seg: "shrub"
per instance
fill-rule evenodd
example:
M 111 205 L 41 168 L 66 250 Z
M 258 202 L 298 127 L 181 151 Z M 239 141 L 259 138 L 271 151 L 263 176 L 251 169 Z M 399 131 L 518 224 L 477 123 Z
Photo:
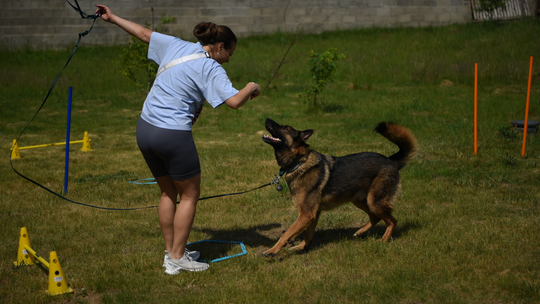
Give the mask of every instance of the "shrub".
M 338 54 L 336 48 L 331 48 L 323 53 L 315 53 L 314 51 L 310 51 L 309 65 L 312 78 L 315 82 L 310 88 L 306 89 L 305 94 L 306 101 L 315 109 L 317 106 L 317 97 L 322 91 L 328 82 L 332 80 L 332 75 L 336 68 L 337 68 L 336 61 L 345 58 L 345 54 Z

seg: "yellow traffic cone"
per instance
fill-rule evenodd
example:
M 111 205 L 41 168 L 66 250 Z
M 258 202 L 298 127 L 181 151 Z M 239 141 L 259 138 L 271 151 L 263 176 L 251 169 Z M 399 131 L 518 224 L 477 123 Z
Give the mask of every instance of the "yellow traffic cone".
M 31 248 L 29 238 L 26 227 L 22 227 L 21 230 L 18 250 L 17 261 L 13 262 L 15 266 L 26 265 L 30 265 L 35 264 L 35 259 L 33 255 L 29 254 L 25 247 L 25 245 L 26 245 Z
M 17 141 L 15 138 L 13 141 L 11 157 L 11 160 L 16 159 L 20 159 L 21 157 Z
M 81 151 L 92 151 L 90 144 L 90 141 L 87 130 L 86 132 L 85 130 L 83 141 L 83 145 Z
M 68 285 L 67 281 L 61 268 L 61 266 L 55 251 L 50 252 L 49 273 L 49 282 L 47 294 L 52 295 L 56 295 L 74 292 Z

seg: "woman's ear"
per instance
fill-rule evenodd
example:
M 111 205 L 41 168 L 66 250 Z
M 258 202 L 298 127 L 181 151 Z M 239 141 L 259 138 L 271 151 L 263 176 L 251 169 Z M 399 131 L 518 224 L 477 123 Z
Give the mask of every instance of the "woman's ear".
M 225 50 L 224 42 L 220 42 L 217 44 L 217 48 L 216 50 L 218 54 L 221 54 L 222 51 L 226 51 Z

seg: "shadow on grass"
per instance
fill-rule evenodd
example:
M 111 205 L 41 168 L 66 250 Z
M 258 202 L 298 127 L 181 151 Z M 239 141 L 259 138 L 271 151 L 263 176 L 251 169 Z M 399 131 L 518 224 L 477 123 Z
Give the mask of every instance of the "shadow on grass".
M 205 229 L 196 229 L 209 235 L 209 240 L 239 241 L 250 247 L 264 247 L 271 248 L 277 241 L 284 231 L 289 228 L 277 223 L 254 226 L 244 229 L 223 230 Z M 352 235 L 361 227 L 326 229 L 317 229 L 313 240 L 304 252 L 298 252 L 300 254 L 321 248 L 329 244 L 347 240 L 357 239 L 359 241 L 372 237 L 379 240 L 384 234 L 387 226 L 379 224 L 365 233 L 362 237 L 356 238 Z M 224 256 L 233 253 L 239 249 L 232 249 L 238 244 L 230 244 L 218 245 L 210 243 L 202 244 L 189 249 L 191 250 L 206 251 L 212 252 L 212 256 Z M 409 231 L 418 229 L 423 226 L 415 221 L 405 221 L 398 224 L 392 234 L 391 240 L 395 240 L 400 238 Z M 305 231 L 296 238 L 288 242 L 297 245 L 303 240 Z M 264 234 L 272 233 L 273 237 L 266 236 Z M 203 249 L 201 246 L 211 246 L 212 248 L 207 247 Z M 280 231 L 279 235 L 274 232 Z
M 210 235 L 208 239 L 215 240 L 242 241 L 246 245 L 253 247 L 262 246 L 268 246 L 269 244 L 273 244 L 276 240 L 273 239 L 262 234 L 261 232 L 273 230 L 282 226 L 276 223 L 274 224 L 268 224 L 249 227 L 244 229 L 222 230 L 207 229 L 205 228 L 199 229 L 195 228 L 193 229 Z
M 323 247 L 328 244 L 338 242 L 342 240 L 357 240 L 361 241 L 369 238 L 373 238 L 377 240 L 381 239 L 386 230 L 386 226 L 380 223 L 369 230 L 359 237 L 355 237 L 353 236 L 360 227 L 332 229 L 325 229 L 317 230 L 313 240 L 305 251 L 298 253 L 303 253 Z M 418 229 L 422 227 L 422 225 L 415 221 L 404 221 L 398 223 L 392 234 L 390 241 L 393 241 L 399 239 L 410 231 Z M 296 239 L 300 242 L 303 238 L 304 232 Z

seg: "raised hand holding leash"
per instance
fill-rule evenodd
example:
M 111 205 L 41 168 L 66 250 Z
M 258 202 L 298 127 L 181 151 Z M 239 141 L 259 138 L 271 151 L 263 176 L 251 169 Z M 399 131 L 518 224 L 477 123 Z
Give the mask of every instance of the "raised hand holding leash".
M 101 16 L 98 14 L 88 15 L 82 11 L 77 1 L 78 0 L 74 0 L 75 6 L 67 0 L 65 1 L 80 14 L 81 18 L 86 19 L 92 19 L 93 21 L 91 27 L 86 31 L 78 34 L 79 38 L 71 54 L 61 71 L 53 82 L 44 100 L 28 124 L 23 129 L 15 141 L 16 144 L 22 135 L 34 120 L 45 104 L 49 97 L 59 78 L 73 57 L 83 37 L 90 33 L 93 28 L 96 19 Z M 23 175 L 14 168 L 11 157 L 11 150 L 10 153 L 10 165 L 16 174 L 43 189 L 60 198 L 69 202 L 83 206 L 99 209 L 116 211 L 149 209 L 158 207 L 157 205 L 137 208 L 113 208 L 101 207 L 82 203 L 71 200 L 57 193 L 35 181 Z M 219 195 L 208 197 L 198 199 L 203 200 L 213 198 L 241 194 L 253 191 L 270 185 L 277 184 L 277 190 L 281 192 L 282 188 L 279 182 L 280 176 L 276 175 L 276 178 L 271 182 L 250 190 L 242 192 Z

